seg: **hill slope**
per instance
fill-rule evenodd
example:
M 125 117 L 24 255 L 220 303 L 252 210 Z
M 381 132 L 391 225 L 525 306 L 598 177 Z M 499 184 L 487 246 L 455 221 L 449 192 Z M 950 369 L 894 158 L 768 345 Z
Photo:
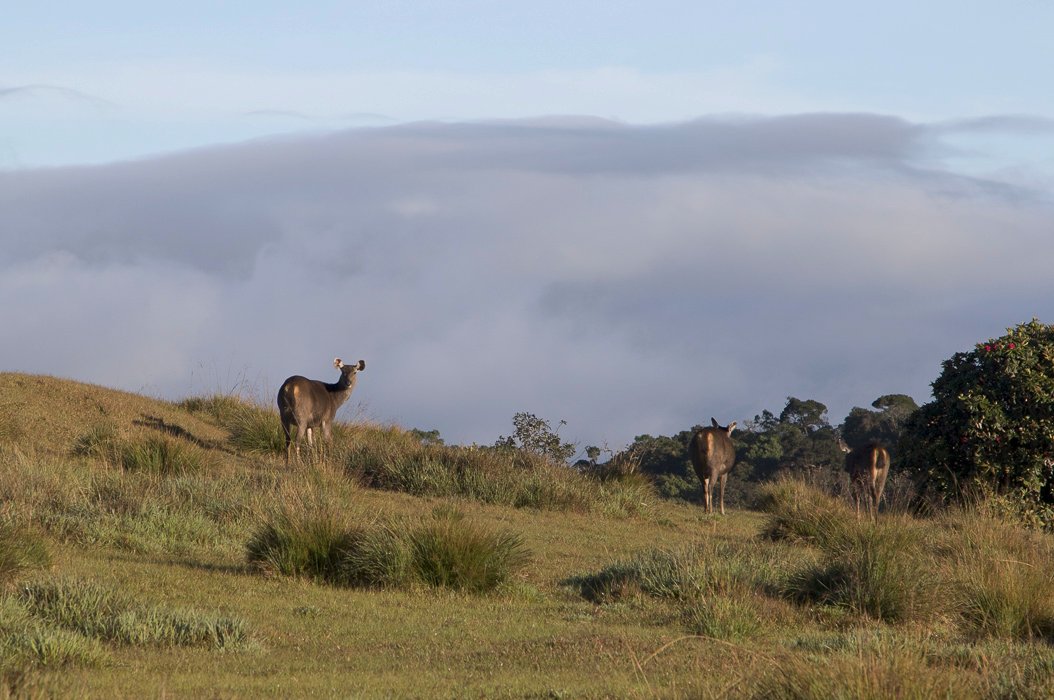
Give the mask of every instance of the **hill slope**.
M 885 513 L 876 526 L 856 521 L 844 505 L 799 485 L 773 487 L 769 515 L 735 510 L 725 517 L 704 515 L 694 504 L 654 501 L 639 483 L 595 483 L 564 468 L 485 450 L 422 447 L 397 427 L 342 426 L 325 459 L 308 458 L 287 468 L 273 449 L 274 413 L 225 397 L 207 397 L 178 404 L 49 377 L 0 374 L 0 578 L 11 582 L 0 606 L 0 668 L 9 691 L 95 697 L 182 696 L 615 697 L 686 696 L 829 697 L 1046 696 L 1054 663 L 1054 586 L 1028 572 L 1048 572 L 1054 559 L 1051 539 L 963 513 L 924 523 Z M 494 591 L 480 595 L 418 582 L 389 586 L 335 585 L 322 576 L 290 576 L 248 564 L 247 544 L 278 522 L 296 523 L 317 542 L 337 542 L 325 555 L 340 558 L 368 533 L 411 533 L 440 520 L 519 538 L 531 558 Z M 51 566 L 9 565 L 34 537 L 50 554 Z M 161 622 L 122 632 L 136 616 L 206 631 L 195 642 L 169 633 Z M 28 589 L 65 596 L 61 613 L 25 593 Z M 260 427 L 260 438 L 231 440 L 247 423 Z M 558 481 L 557 497 L 536 498 L 545 481 Z M 488 487 L 503 479 L 513 497 Z

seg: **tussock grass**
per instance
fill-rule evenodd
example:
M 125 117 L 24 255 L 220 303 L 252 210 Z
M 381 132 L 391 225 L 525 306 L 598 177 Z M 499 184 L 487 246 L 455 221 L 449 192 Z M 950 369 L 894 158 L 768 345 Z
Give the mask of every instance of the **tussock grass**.
M 626 516 L 647 513 L 655 504 L 654 489 L 643 477 L 598 481 L 565 466 L 520 450 L 434 445 L 423 445 L 410 434 L 395 428 L 365 428 L 349 430 L 339 454 L 346 471 L 371 487 L 428 496 L 467 498 L 485 503 L 551 510 L 595 511 L 614 516 Z
M 182 475 L 203 472 L 209 465 L 209 459 L 205 451 L 195 444 L 163 435 L 152 435 L 124 438 L 120 437 L 115 427 L 109 423 L 102 423 L 94 426 L 76 442 L 75 454 L 98 458 L 131 472 L 138 472 L 163 476 Z
M 768 537 L 775 540 L 801 541 L 821 547 L 829 543 L 847 537 L 854 527 L 856 516 L 843 499 L 837 498 L 795 479 L 783 478 L 775 482 L 762 486 L 760 490 L 760 509 L 770 514 L 770 520 L 765 532 Z
M 951 561 L 952 596 L 964 630 L 975 637 L 990 636 L 1024 640 L 1041 639 L 1054 643 L 1054 548 L 1049 537 L 990 517 L 984 513 L 958 512 L 945 517 L 943 522 L 947 533 L 941 543 Z
M 244 453 L 267 455 L 282 455 L 285 450 L 285 439 L 278 414 L 274 409 L 266 408 L 236 396 L 218 394 L 206 397 L 194 397 L 183 400 L 179 405 L 192 413 L 202 414 L 229 433 L 228 441 L 232 448 Z
M 8 595 L 0 598 L 0 669 L 9 670 L 44 667 L 55 668 L 70 666 L 95 666 L 107 660 L 109 655 L 99 641 L 68 630 L 52 627 L 33 617 L 19 601 Z
M 7 583 L 27 570 L 46 567 L 50 565 L 50 556 L 44 543 L 40 538 L 21 529 L 8 522 L 0 522 L 0 584 Z
M 774 660 L 770 668 L 749 688 L 749 696 L 761 700 L 884 700 L 888 698 L 902 698 L 908 700 L 952 699 L 978 697 L 976 685 L 958 669 L 933 667 L 928 657 L 926 642 L 919 640 L 900 640 L 860 633 L 851 638 L 847 652 L 827 655 L 821 659 L 809 656 L 781 656 Z
M 246 547 L 248 561 L 257 567 L 290 576 L 305 576 L 336 585 L 376 588 L 406 587 L 415 584 L 479 593 L 495 590 L 528 563 L 529 556 L 521 536 L 508 532 L 492 532 L 454 510 L 439 508 L 431 518 L 415 523 L 404 521 L 381 522 L 357 519 L 331 501 L 321 499 L 294 508 L 284 507 L 254 533 Z
M 787 584 L 787 593 L 800 601 L 843 607 L 856 614 L 866 615 L 889 623 L 923 619 L 936 612 L 936 582 L 932 573 L 934 562 L 924 560 L 924 540 L 922 528 L 909 518 L 888 516 L 876 521 L 858 519 L 841 501 L 802 483 L 791 480 L 783 480 L 763 488 L 763 506 L 771 515 L 766 532 L 770 538 L 805 541 L 820 549 L 823 555 L 818 563 L 808 565 L 791 577 Z
M 417 579 L 430 586 L 481 593 L 496 589 L 527 564 L 530 556 L 520 535 L 509 532 L 492 532 L 465 518 L 458 510 L 437 508 L 431 521 L 427 521 L 407 533 L 411 555 L 411 567 Z
M 141 606 L 108 589 L 91 582 L 71 579 L 61 579 L 27 584 L 19 590 L 18 600 L 32 615 L 46 622 L 72 630 L 93 639 L 127 645 L 182 646 L 202 646 L 216 649 L 238 647 L 249 641 L 247 625 L 243 620 L 193 611 L 171 610 L 161 606 Z
M 649 549 L 590 574 L 573 577 L 564 582 L 577 588 L 580 594 L 591 602 L 604 605 L 623 601 L 652 600 L 661 602 L 689 633 L 726 640 L 738 640 L 754 637 L 766 630 L 774 620 L 784 618 L 787 604 L 773 598 L 782 579 L 788 556 L 792 554 L 785 545 L 759 540 L 737 545 L 725 540 L 715 539 L 677 549 Z M 658 619 L 671 617 L 660 610 Z

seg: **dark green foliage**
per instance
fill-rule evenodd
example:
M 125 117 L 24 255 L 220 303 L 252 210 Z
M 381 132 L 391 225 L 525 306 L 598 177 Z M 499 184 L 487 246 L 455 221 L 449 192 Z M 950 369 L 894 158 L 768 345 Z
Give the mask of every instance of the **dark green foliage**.
M 423 445 L 427 446 L 434 445 L 444 445 L 445 441 L 440 435 L 440 431 L 437 429 L 426 431 L 414 428 L 409 431 L 409 434 L 419 441 Z
M 895 447 L 900 438 L 907 420 L 919 408 L 911 397 L 901 394 L 890 394 L 878 398 L 872 404 L 874 411 L 858 407 L 853 407 L 845 420 L 841 430 L 843 438 L 851 448 L 876 442 L 889 448 Z
M 979 491 L 1011 495 L 1031 510 L 1035 521 L 1054 527 L 1054 328 L 1034 320 L 1009 329 L 1006 335 L 977 344 L 971 351 L 958 353 L 944 362 L 941 375 L 933 384 L 934 401 L 925 405 L 908 420 L 902 445 L 902 462 L 911 469 L 924 488 L 944 499 L 961 499 Z
M 515 430 L 512 436 L 500 436 L 494 446 L 505 449 L 519 449 L 532 454 L 546 457 L 560 463 L 565 463 L 575 454 L 576 448 L 575 444 L 562 442 L 558 434 L 559 428 L 553 430 L 549 422 L 528 412 L 519 412 L 514 415 L 513 422 Z M 565 425 L 566 421 L 560 420 L 559 426 Z

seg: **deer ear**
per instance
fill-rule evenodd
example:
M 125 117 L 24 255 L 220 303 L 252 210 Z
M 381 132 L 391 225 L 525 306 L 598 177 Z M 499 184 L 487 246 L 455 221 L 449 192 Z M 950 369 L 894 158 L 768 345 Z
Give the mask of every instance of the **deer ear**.
M 360 359 L 358 363 L 358 371 L 360 371 L 364 370 L 366 365 L 365 361 Z
M 718 428 L 720 427 L 718 423 L 715 418 L 712 417 L 711 419 L 712 425 L 713 427 Z
M 336 358 L 335 358 L 333 363 L 336 368 L 342 368 L 344 365 L 340 357 Z
M 736 426 L 737 423 L 734 421 L 729 424 L 729 425 L 727 429 L 728 434 L 731 435 Z

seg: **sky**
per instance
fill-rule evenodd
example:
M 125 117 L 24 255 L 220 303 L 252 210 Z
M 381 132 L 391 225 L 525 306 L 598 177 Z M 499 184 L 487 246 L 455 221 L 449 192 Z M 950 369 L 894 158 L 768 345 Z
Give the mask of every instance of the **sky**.
M 282 380 L 293 373 L 334 382 L 333 357 L 368 362 L 343 418 L 438 430 L 450 442 L 488 444 L 512 430 L 512 415 L 523 410 L 553 421 L 567 440 L 618 449 L 640 434 L 672 434 L 715 416 L 723 423 L 781 409 L 789 396 L 822 401 L 833 424 L 885 393 L 907 393 L 923 404 L 944 360 L 1033 317 L 1054 323 L 1054 93 L 1046 89 L 1054 64 L 1048 38 L 1054 3 L 1045 1 L 905 3 L 854 7 L 846 3 L 577 2 L 559 2 L 183 3 L 164 9 L 123 2 L 37 4 L 6 12 L 0 31 L 0 208 L 0 370 L 47 373 L 168 398 L 237 390 L 269 403 Z

